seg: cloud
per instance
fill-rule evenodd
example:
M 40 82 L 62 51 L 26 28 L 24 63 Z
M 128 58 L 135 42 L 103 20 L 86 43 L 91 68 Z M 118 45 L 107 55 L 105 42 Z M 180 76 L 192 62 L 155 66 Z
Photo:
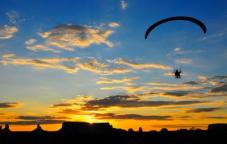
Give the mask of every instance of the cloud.
M 76 48 L 86 48 L 94 44 L 100 45 L 103 44 L 109 47 L 113 47 L 113 43 L 108 40 L 109 36 L 114 33 L 113 32 L 112 30 L 102 30 L 97 28 L 93 28 L 88 26 L 72 25 L 59 25 L 52 29 L 52 30 L 40 33 L 39 34 L 45 41 L 45 42 L 38 44 L 34 44 L 34 40 L 33 39 L 33 43 L 29 43 L 29 39 L 27 42 L 27 47 L 29 50 L 38 51 L 52 51 L 57 50 L 57 51 L 61 50 L 72 51 Z
M 58 103 L 60 104 L 55 104 L 50 107 L 51 108 L 65 107 L 69 107 L 74 105 L 74 103 Z
M 128 4 L 125 0 L 121 0 L 120 3 L 121 9 L 125 10 L 128 6 Z
M 227 78 L 227 76 L 221 75 L 223 76 L 217 76 L 211 77 L 211 79 L 220 80 L 226 80 Z
M 6 13 L 6 15 L 11 23 L 14 24 L 16 24 L 18 21 L 20 17 L 19 13 L 15 11 L 10 11 Z
M 225 36 L 227 32 L 225 29 L 224 31 L 211 34 L 207 36 L 205 36 L 201 39 L 198 41 L 207 41 L 210 40 L 208 41 L 219 39 Z
M 79 58 L 43 58 L 39 59 L 23 58 L 18 58 L 14 55 L 10 54 L 13 55 L 9 57 L 9 55 L 4 55 L 2 56 L 2 60 L 0 62 L 1 63 L 5 65 L 11 64 L 16 65 L 26 65 L 34 67 L 32 68 L 41 69 L 55 69 L 62 70 L 68 73 L 75 73 L 80 69 L 75 66 L 68 66 L 63 64 L 63 62 L 69 62 L 74 63 L 79 60 L 77 59 Z
M 151 115 L 147 115 L 131 114 L 122 114 L 122 115 L 111 113 L 107 113 L 105 114 L 96 114 L 95 117 L 99 119 L 125 119 L 129 120 L 127 119 L 140 120 L 170 120 L 171 116 L 163 116 Z
M 106 64 L 97 62 L 95 59 L 92 59 L 87 62 L 78 64 L 78 67 L 83 70 L 93 72 L 99 74 L 107 75 L 118 74 L 122 74 L 131 72 L 132 70 L 130 69 L 119 67 L 106 68 L 109 66 L 107 65 Z
M 3 25 L 5 26 L 0 26 L 0 39 L 9 39 L 13 38 L 14 34 L 18 31 L 17 27 L 13 26 Z
M 8 121 L 0 121 L 0 124 L 4 124 L 17 125 L 35 125 L 39 123 L 40 124 L 59 124 L 63 123 L 66 119 L 70 119 L 67 117 L 63 117 L 59 116 L 61 117 L 53 116 L 44 116 L 28 115 L 20 115 L 22 116 L 17 116 L 15 120 L 13 122 L 12 120 Z
M 199 84 L 202 85 L 207 86 L 205 87 L 207 90 L 211 90 L 208 92 L 214 93 L 212 94 L 217 93 L 223 93 L 227 92 L 227 76 L 222 75 L 218 76 L 219 75 L 211 77 L 202 76 L 198 76 Z
M 215 93 L 216 92 L 227 92 L 227 83 L 224 84 L 224 85 L 217 87 L 216 87 L 212 89 L 211 88 L 211 92 Z
M 172 105 L 188 105 L 193 104 L 204 103 L 201 101 L 148 101 L 140 100 L 139 97 L 138 97 L 134 95 L 117 95 L 115 96 L 110 96 L 105 98 L 99 99 L 95 99 L 87 101 L 82 108 L 86 110 L 86 109 L 90 110 L 95 109 L 105 108 L 112 107 L 120 107 L 124 108 L 137 107 L 154 107 Z
M 116 22 L 110 22 L 108 25 L 109 27 L 114 28 L 120 27 L 120 24 Z
M 51 51 L 55 53 L 59 53 L 61 51 L 54 49 L 56 48 L 50 47 L 51 46 L 47 43 L 39 44 L 34 44 L 38 41 L 37 40 L 32 38 L 30 39 L 26 41 L 25 40 L 26 47 L 28 50 L 35 51 L 35 52 L 40 51 Z
M 97 84 L 118 84 L 123 83 L 128 84 L 132 82 L 137 79 L 139 78 L 137 77 L 134 77 L 130 78 L 126 78 L 118 79 L 114 79 L 102 78 L 96 81 Z
M 28 120 L 14 121 L 0 121 L 1 126 L 3 124 L 18 125 L 29 125 L 44 124 L 61 124 L 65 121 L 63 120 L 51 120 L 53 119 L 49 120 L 48 119 L 46 120 L 38 120 L 40 121 L 32 120 Z
M 227 119 L 227 117 L 221 116 L 210 116 L 205 118 L 212 119 Z
M 102 87 L 101 90 L 124 90 L 130 93 L 132 93 L 140 91 L 144 91 L 145 88 L 142 86 L 130 85 L 128 86 L 110 86 Z
M 182 64 L 191 64 L 192 63 L 192 59 L 178 59 L 174 61 L 177 63 Z
M 183 50 L 182 49 L 177 47 L 177 48 L 174 49 L 174 52 L 179 53 Z
M 189 110 L 188 112 L 198 113 L 207 112 L 211 112 L 216 111 L 222 109 L 219 107 L 214 107 L 210 108 L 197 108 Z
M 36 69 L 53 69 L 62 70 L 66 72 L 67 73 L 73 74 L 78 72 L 79 70 L 83 70 L 91 72 L 102 75 L 122 74 L 131 72 L 132 70 L 127 68 L 117 67 L 111 67 L 108 65 L 104 63 L 100 62 L 98 62 L 98 60 L 94 58 L 83 59 L 76 57 L 70 57 L 60 58 L 56 57 L 50 58 L 18 58 L 13 54 L 4 54 L 0 63 L 4 65 L 9 65 L 7 64 L 26 66 L 31 66 Z
M 10 103 L 4 102 L 6 103 L 0 103 L 0 108 L 14 108 L 18 106 L 20 104 L 15 102 Z
M 173 55 L 179 54 L 177 55 L 185 54 L 198 53 L 204 52 L 201 50 L 195 50 L 197 51 L 193 50 L 194 51 L 190 50 L 185 50 L 181 48 L 178 47 L 174 49 L 174 51 Z M 168 55 L 170 56 L 173 54 L 169 53 Z
M 57 113 L 66 114 L 79 115 L 83 115 L 86 113 L 84 112 L 83 112 L 77 109 L 72 109 L 66 108 L 68 109 L 63 109 Z
M 61 117 L 47 116 L 37 116 L 25 115 L 21 115 L 23 116 L 18 116 L 17 119 L 26 120 L 34 120 L 38 121 L 43 120 L 52 120 L 63 119 L 67 119 L 67 117 Z
M 185 96 L 191 93 L 191 91 L 171 91 L 169 92 L 165 92 L 164 95 L 173 96 Z
M 11 53 L 7 53 L 2 55 L 3 59 L 8 59 L 16 56 L 14 55 L 16 54 Z
M 125 60 L 121 58 L 113 60 L 109 60 L 109 62 L 110 62 L 121 65 L 125 65 L 130 67 L 134 69 L 140 69 L 138 70 L 145 69 L 156 69 L 167 70 L 171 69 L 171 67 L 161 64 L 149 63 L 141 64 L 133 62 L 131 62 L 127 60 Z
M 166 83 L 154 82 L 150 82 L 152 83 L 147 83 L 153 87 L 149 88 L 152 90 L 167 91 L 186 91 L 199 90 L 204 89 L 204 86 L 198 85 L 193 85 L 183 84 L 179 83 L 181 84 Z
M 198 79 L 200 83 L 204 83 L 207 82 L 209 78 L 205 76 L 200 75 L 200 76 L 197 77 L 197 79 Z
M 187 81 L 189 82 L 185 82 L 184 84 L 193 85 L 198 85 L 199 83 L 195 81 Z
M 166 76 L 174 77 L 176 75 L 172 72 L 167 72 L 163 74 Z

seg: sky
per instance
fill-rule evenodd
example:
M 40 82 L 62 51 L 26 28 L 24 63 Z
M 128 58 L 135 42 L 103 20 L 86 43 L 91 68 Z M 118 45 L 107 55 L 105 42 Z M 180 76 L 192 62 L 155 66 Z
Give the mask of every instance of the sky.
M 12 130 L 33 130 L 38 122 L 45 130 L 56 130 L 60 128 L 63 121 L 85 121 L 90 123 L 101 122 L 110 122 L 113 127 L 125 129 L 133 128 L 137 131 L 140 126 L 145 130 L 159 130 L 164 127 L 170 129 L 190 128 L 192 127 L 206 129 L 209 123 L 224 123 L 227 119 L 227 47 L 227 2 L 223 0 L 214 1 L 210 0 L 190 0 L 185 1 L 177 0 L 168 1 L 164 0 L 68 0 L 61 1 L 49 0 L 37 0 L 33 1 L 25 0 L 0 0 L 0 7 L 0 124 L 10 123 Z M 146 29 L 152 24 L 161 19 L 172 16 L 188 16 L 196 18 L 204 22 L 208 30 L 205 35 L 197 25 L 187 21 L 176 21 L 163 24 L 152 31 L 146 41 L 144 37 Z M 183 72 L 182 79 L 175 79 L 172 74 L 175 68 L 180 68 Z

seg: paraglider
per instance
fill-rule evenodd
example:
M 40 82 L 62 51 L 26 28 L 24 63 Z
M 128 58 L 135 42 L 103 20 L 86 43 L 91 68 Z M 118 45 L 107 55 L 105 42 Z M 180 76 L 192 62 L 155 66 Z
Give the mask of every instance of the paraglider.
M 159 21 L 158 21 L 149 27 L 146 31 L 145 35 L 145 39 L 147 39 L 148 36 L 151 31 L 161 24 L 172 21 L 181 20 L 185 21 L 189 21 L 199 26 L 203 31 L 205 34 L 207 31 L 207 29 L 204 23 L 199 20 L 192 17 L 182 16 L 177 16 L 175 17 L 171 17 L 164 19 L 163 19 Z
M 176 17 L 171 17 L 160 20 L 153 24 L 146 30 L 145 34 L 145 38 L 146 40 L 148 36 L 152 30 L 153 30 L 160 25 L 164 23 L 172 21 L 176 21 L 180 20 L 187 21 L 191 22 L 197 25 L 202 29 L 203 33 L 206 33 L 207 31 L 206 25 L 201 21 L 192 17 L 182 16 L 174 16 Z M 173 73 L 176 79 L 180 79 L 181 77 L 181 73 L 182 73 L 181 69 L 175 69 Z

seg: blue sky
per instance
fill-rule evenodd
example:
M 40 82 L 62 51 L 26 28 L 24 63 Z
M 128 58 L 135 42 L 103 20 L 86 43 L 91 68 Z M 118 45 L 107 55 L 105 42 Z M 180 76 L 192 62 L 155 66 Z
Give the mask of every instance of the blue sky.
M 221 87 L 222 95 L 226 96 L 226 79 L 213 78 L 217 76 L 226 76 L 227 71 L 226 67 L 227 53 L 227 2 L 223 0 L 216 1 L 206 0 L 192 0 L 188 1 L 172 0 L 104 0 L 66 0 L 62 1 L 46 0 L 33 1 L 25 0 L 1 0 L 0 5 L 0 62 L 0 103 L 7 103 L 14 102 L 20 106 L 13 108 L 4 108 L 0 110 L 8 115 L 38 115 L 42 114 L 53 115 L 48 108 L 52 105 L 69 101 L 85 96 L 102 99 L 110 96 L 121 95 L 134 95 L 152 92 L 158 93 L 153 100 L 168 100 L 170 97 L 163 97 L 163 93 L 171 91 L 191 91 L 201 93 L 207 96 L 216 88 Z M 205 35 L 197 26 L 189 22 L 180 21 L 163 24 L 152 32 L 147 40 L 143 39 L 145 31 L 155 21 L 172 16 L 189 16 L 197 18 L 206 24 L 208 31 Z M 170 75 L 174 68 L 181 68 L 184 74 L 182 79 L 176 80 Z M 128 111 L 138 114 L 151 114 L 146 110 L 142 109 L 137 111 Z M 200 84 L 192 87 L 183 83 L 193 81 Z M 219 101 L 226 101 L 226 97 L 219 97 L 218 102 L 210 106 L 217 107 Z M 115 111 L 111 109 L 115 114 L 126 113 L 119 110 Z M 183 108 L 192 108 L 190 105 Z M 223 109 L 222 114 L 227 111 Z M 122 127 L 122 124 L 115 124 Z M 154 96 L 149 96 L 149 100 Z

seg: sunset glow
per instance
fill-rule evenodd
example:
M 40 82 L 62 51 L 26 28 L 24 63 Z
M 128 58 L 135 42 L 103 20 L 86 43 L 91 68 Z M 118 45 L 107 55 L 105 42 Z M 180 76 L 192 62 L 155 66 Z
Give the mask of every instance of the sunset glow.
M 60 129 L 63 121 L 83 121 L 91 123 L 102 122 L 109 122 L 113 127 L 127 129 L 132 128 L 136 130 L 140 127 L 147 131 L 165 128 L 172 130 L 192 127 L 206 129 L 209 123 L 224 123 L 227 119 L 227 23 L 227 1 L 221 0 L 214 2 L 209 0 L 204 4 L 203 0 L 197 0 L 184 1 L 176 0 L 162 2 L 150 0 L 66 0 L 62 1 L 44 0 L 33 1 L 25 0 L 0 0 L 0 120 L 0 126 L 9 123 L 12 131 L 29 131 L 35 129 L 39 122 L 44 130 L 54 131 Z M 147 28 L 156 21 L 163 18 L 180 15 L 192 16 L 204 22 L 207 27 L 206 35 L 193 23 L 182 21 L 171 22 L 162 25 L 150 33 L 149 37 L 145 41 L 144 34 Z M 180 68 L 183 72 L 181 79 L 174 79 L 173 70 Z

